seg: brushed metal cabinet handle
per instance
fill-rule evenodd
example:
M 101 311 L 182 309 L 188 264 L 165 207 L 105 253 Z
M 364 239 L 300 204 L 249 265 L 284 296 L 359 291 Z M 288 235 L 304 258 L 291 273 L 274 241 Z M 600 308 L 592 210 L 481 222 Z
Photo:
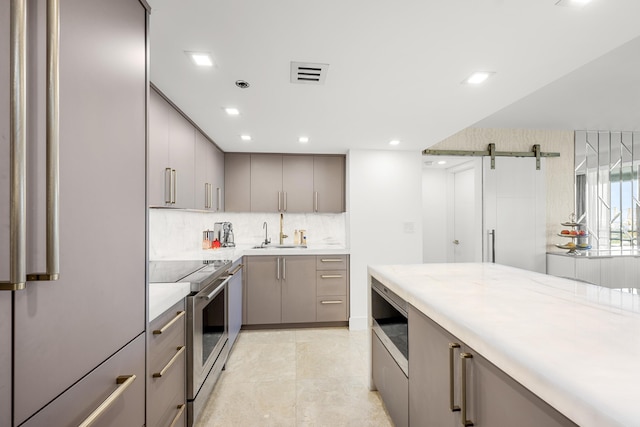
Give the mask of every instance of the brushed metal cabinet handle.
M 11 18 L 10 23 L 10 267 L 9 282 L 0 282 L 0 290 L 20 290 L 25 288 L 26 284 L 26 141 L 26 20 L 27 10 L 26 0 L 12 0 L 10 11 Z
M 127 375 L 123 376 L 117 376 L 116 382 L 119 386 L 80 424 L 79 427 L 88 427 L 98 420 L 98 419 L 126 390 L 136 379 L 136 375 Z
M 286 280 L 286 258 L 282 258 L 283 266 L 283 280 Z
M 338 300 L 330 300 L 326 301 L 321 301 L 321 304 L 325 305 L 326 304 L 340 304 L 344 301 Z
M 220 211 L 222 202 L 221 203 L 222 198 L 221 193 L 221 188 L 219 187 L 216 188 L 217 194 L 217 204 L 216 211 Z
M 317 212 L 318 212 L 318 191 L 314 192 L 314 211 Z
M 278 211 L 280 212 L 282 210 L 281 207 L 281 192 L 278 192 Z
M 209 206 L 209 185 L 208 183 L 204 183 L 204 207 L 206 210 Z
M 173 325 L 181 318 L 186 315 L 184 310 L 177 312 L 176 316 L 170 321 L 161 328 L 153 331 L 153 335 L 159 335 L 163 333 Z
M 166 168 L 165 169 L 165 202 L 167 204 L 171 204 L 172 200 L 172 169 L 168 167 Z
M 460 407 L 454 403 L 454 349 L 460 349 L 460 343 L 449 343 L 449 400 L 450 404 L 449 405 L 449 409 L 453 412 L 460 411 Z
M 324 279 L 341 278 L 344 276 L 340 275 L 321 275 L 321 278 Z
M 340 259 L 321 259 L 321 262 L 341 262 L 344 260 Z
M 169 426 L 170 427 L 175 427 L 177 422 L 183 413 L 186 406 L 185 404 L 180 404 L 182 405 L 177 405 L 177 408 L 178 412 L 174 418 Z
M 277 263 L 276 276 L 277 280 L 280 280 L 280 258 L 277 258 Z
M 184 346 L 179 346 L 175 349 L 177 350 L 173 357 L 171 358 L 167 364 L 163 367 L 161 371 L 152 374 L 153 379 L 154 378 L 161 378 L 167 371 L 176 361 L 183 352 L 185 351 L 186 347 Z
M 461 363 L 461 398 L 462 402 L 461 417 L 461 422 L 462 426 L 467 427 L 471 427 L 475 424 L 470 420 L 467 419 L 467 386 L 466 363 L 467 359 L 473 358 L 473 355 L 469 353 L 460 353 Z
M 287 192 L 284 192 L 284 210 L 286 213 L 287 209 Z
M 239 264 L 233 271 L 228 272 L 229 275 L 232 276 L 234 275 L 243 268 L 244 265 L 243 264 Z
M 171 193 L 171 202 L 172 204 L 176 204 L 177 194 L 177 172 L 174 168 L 171 171 L 172 192 Z

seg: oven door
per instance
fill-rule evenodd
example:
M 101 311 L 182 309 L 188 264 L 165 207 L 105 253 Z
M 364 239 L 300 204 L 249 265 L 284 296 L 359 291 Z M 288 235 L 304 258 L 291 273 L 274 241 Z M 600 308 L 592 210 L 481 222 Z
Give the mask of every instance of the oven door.
M 195 295 L 188 297 L 188 308 L 191 312 L 189 318 L 189 338 L 191 342 L 188 348 L 190 352 L 188 359 L 191 366 L 187 375 L 188 399 L 194 399 L 228 339 L 228 292 L 227 287 L 230 277 L 225 277 L 215 281 Z
M 408 319 L 405 302 L 379 282 L 373 281 L 371 289 L 371 312 L 373 320 L 373 330 L 387 350 L 408 377 Z

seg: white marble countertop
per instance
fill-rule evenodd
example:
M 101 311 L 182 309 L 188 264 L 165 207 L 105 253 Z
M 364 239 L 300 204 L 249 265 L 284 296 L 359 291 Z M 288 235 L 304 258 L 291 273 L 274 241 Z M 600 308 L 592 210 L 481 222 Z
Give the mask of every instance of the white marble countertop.
M 640 296 L 585 283 L 494 264 L 423 264 L 413 265 L 369 266 L 369 273 L 440 325 L 566 416 L 582 427 L 640 426 L 639 392 L 640 372 L 635 365 L 640 359 Z
M 345 247 L 332 245 L 315 245 L 304 248 L 282 248 L 252 249 L 254 245 L 238 245 L 237 247 L 231 248 L 220 248 L 213 250 L 207 250 L 187 251 L 168 257 L 162 258 L 162 260 L 208 260 L 227 259 L 235 262 L 244 256 L 277 255 L 332 255 L 347 254 L 350 252 Z M 149 288 L 149 322 L 190 293 L 189 283 L 150 283 Z M 183 290 L 186 285 L 186 294 Z
M 183 298 L 185 298 L 190 292 L 190 284 L 188 283 L 151 283 L 149 286 L 149 317 L 148 322 L 151 322 L 161 314 L 170 308 Z

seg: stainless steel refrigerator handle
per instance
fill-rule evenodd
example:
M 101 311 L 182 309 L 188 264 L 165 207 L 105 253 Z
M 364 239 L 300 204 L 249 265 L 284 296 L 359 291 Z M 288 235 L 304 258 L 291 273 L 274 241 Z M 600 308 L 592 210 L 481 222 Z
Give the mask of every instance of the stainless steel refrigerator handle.
M 47 36 L 46 67 L 47 71 L 46 88 L 46 272 L 27 274 L 27 281 L 54 281 L 59 279 L 59 149 L 59 0 L 47 0 Z
M 10 9 L 11 18 L 10 27 L 10 274 L 8 282 L 0 282 L 0 290 L 20 290 L 25 288 L 26 284 L 26 133 L 26 0 L 11 0 Z

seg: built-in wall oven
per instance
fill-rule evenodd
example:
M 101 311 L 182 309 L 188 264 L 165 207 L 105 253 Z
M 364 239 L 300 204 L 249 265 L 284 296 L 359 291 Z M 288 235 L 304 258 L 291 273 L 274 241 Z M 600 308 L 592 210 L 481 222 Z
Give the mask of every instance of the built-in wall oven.
M 191 292 L 186 299 L 187 314 L 187 418 L 190 427 L 199 416 L 226 362 L 229 351 L 228 344 L 228 283 L 232 276 L 226 273 L 231 265 L 230 261 L 224 260 L 200 261 L 158 261 L 150 262 L 150 282 L 190 282 Z
M 408 318 L 407 303 L 400 297 L 377 280 L 372 277 L 371 290 L 371 312 L 373 320 L 372 330 L 408 378 Z

